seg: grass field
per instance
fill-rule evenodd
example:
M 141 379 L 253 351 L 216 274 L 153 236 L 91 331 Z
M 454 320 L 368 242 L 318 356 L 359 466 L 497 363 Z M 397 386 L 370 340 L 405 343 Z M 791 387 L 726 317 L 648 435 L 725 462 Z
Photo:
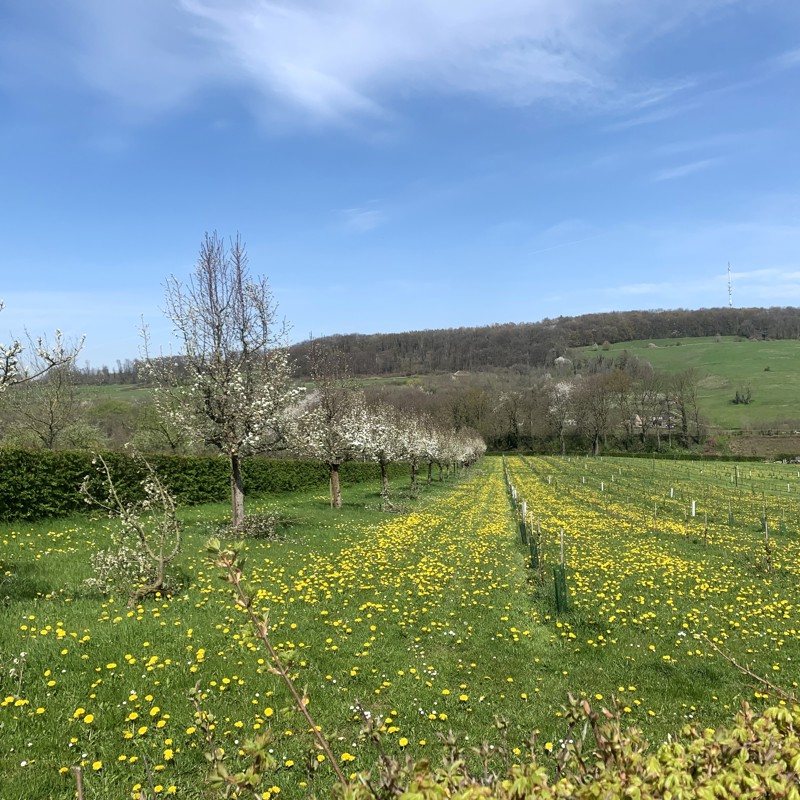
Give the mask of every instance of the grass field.
M 105 399 L 124 399 L 129 401 L 135 399 L 146 397 L 152 393 L 152 389 L 142 384 L 105 384 L 103 385 L 80 385 L 78 389 L 81 395 L 86 398 Z
M 762 341 L 740 340 L 734 337 L 706 337 L 625 342 L 612 345 L 606 354 L 613 355 L 626 351 L 650 362 L 654 368 L 668 372 L 675 372 L 694 367 L 702 378 L 698 395 L 702 411 L 714 426 L 729 429 L 745 429 L 762 425 L 771 426 L 789 419 L 800 423 L 800 340 Z M 752 388 L 753 402 L 747 405 L 736 405 L 732 403 L 736 390 L 748 385 Z M 596 354 L 585 348 L 583 353 Z
M 564 528 L 572 609 L 558 618 L 553 605 L 552 578 L 532 573 L 512 517 L 500 458 L 487 458 L 458 483 L 436 484 L 401 514 L 379 513 L 377 486 L 352 487 L 340 514 L 327 509 L 327 494 L 301 494 L 272 498 L 267 505 L 291 520 L 281 541 L 248 541 L 247 574 L 259 609 L 270 608 L 274 642 L 291 657 L 298 684 L 308 690 L 310 706 L 347 773 L 371 767 L 377 755 L 363 740 L 357 702 L 382 721 L 387 752 L 436 759 L 441 750 L 437 735 L 453 729 L 467 745 L 496 736 L 495 717 L 509 720 L 509 745 L 521 754 L 531 731 L 538 730 L 542 758 L 557 750 L 565 729 L 560 710 L 569 690 L 602 705 L 616 695 L 626 718 L 656 743 L 688 721 L 712 727 L 731 718 L 743 698 L 762 705 L 767 699 L 695 634 L 706 634 L 737 658 L 790 688 L 800 654 L 800 607 L 795 603 L 800 551 L 800 475 L 786 466 L 719 466 L 648 460 L 525 459 L 507 458 L 509 474 L 542 528 L 542 552 L 548 568 L 558 558 L 558 528 Z M 102 599 L 81 587 L 89 573 L 88 554 L 108 542 L 108 521 L 79 518 L 40 525 L 2 527 L 0 662 L 0 798 L 74 797 L 70 766 L 84 765 L 86 798 L 125 797 L 143 789 L 148 796 L 202 797 L 203 749 L 187 692 L 198 680 L 205 693 L 204 708 L 217 716 L 215 736 L 233 760 L 244 737 L 269 729 L 277 765 L 263 791 L 288 798 L 305 797 L 309 788 L 323 797 L 332 775 L 315 754 L 308 734 L 256 645 L 244 635 L 244 616 L 203 554 L 209 525 L 226 513 L 222 506 L 186 510 L 187 533 L 180 566 L 183 582 L 177 593 L 128 610 L 123 599 Z M 766 571 L 760 521 L 765 505 L 773 535 L 772 568 Z M 697 516 L 684 518 L 694 498 Z

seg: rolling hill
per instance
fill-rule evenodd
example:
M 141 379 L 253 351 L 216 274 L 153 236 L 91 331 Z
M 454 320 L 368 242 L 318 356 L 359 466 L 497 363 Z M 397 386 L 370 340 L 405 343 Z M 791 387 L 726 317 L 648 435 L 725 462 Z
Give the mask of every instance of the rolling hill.
M 642 340 L 610 345 L 603 355 L 612 357 L 625 351 L 649 362 L 654 368 L 673 373 L 689 368 L 695 368 L 700 376 L 698 398 L 702 411 L 713 426 L 728 429 L 771 428 L 800 429 L 800 340 L 757 341 L 731 337 L 700 337 L 685 339 Z M 738 406 L 732 402 L 736 391 L 749 386 L 752 392 L 752 403 Z M 588 348 L 582 348 L 584 355 L 596 355 Z

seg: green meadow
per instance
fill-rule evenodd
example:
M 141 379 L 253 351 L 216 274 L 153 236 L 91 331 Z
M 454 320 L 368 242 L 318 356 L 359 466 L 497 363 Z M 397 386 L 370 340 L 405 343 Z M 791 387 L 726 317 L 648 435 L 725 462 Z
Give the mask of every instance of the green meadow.
M 701 337 L 625 342 L 611 345 L 607 353 L 610 357 L 626 351 L 651 363 L 654 368 L 672 373 L 693 367 L 700 376 L 698 396 L 701 409 L 713 426 L 728 429 L 745 429 L 763 427 L 777 427 L 788 420 L 794 428 L 800 425 L 800 340 L 753 341 L 730 337 Z M 753 402 L 747 405 L 736 405 L 732 402 L 737 390 L 747 386 L 752 389 Z M 594 352 L 585 347 L 582 352 L 588 355 L 607 354 L 604 350 Z
M 378 756 L 364 734 L 363 710 L 378 726 L 387 753 L 439 760 L 449 730 L 467 747 L 506 736 L 512 757 L 524 759 L 532 732 L 538 755 L 553 768 L 566 730 L 562 709 L 569 693 L 618 709 L 627 723 L 641 727 L 654 744 L 690 723 L 702 729 L 729 721 L 745 699 L 759 707 L 775 702 L 769 690 L 743 675 L 714 647 L 792 691 L 800 657 L 800 608 L 796 596 L 800 557 L 800 474 L 786 465 L 716 465 L 644 459 L 551 459 L 512 457 L 504 463 L 539 537 L 540 570 L 531 569 L 529 545 L 523 545 L 504 479 L 502 459 L 490 456 L 454 480 L 435 482 L 414 500 L 395 482 L 396 513 L 381 513 L 377 484 L 349 486 L 344 509 L 331 511 L 325 491 L 281 495 L 250 502 L 278 514 L 283 521 L 278 539 L 244 541 L 247 587 L 261 613 L 269 609 L 272 641 L 283 655 L 347 775 L 371 768 Z M 82 767 L 85 797 L 206 797 L 204 753 L 208 747 L 188 696 L 195 683 L 200 685 L 203 709 L 214 715 L 213 738 L 232 767 L 247 736 L 268 732 L 274 766 L 259 790 L 264 797 L 325 796 L 334 778 L 248 627 L 229 586 L 206 560 L 205 541 L 228 510 L 221 505 L 184 509 L 185 539 L 172 593 L 128 608 L 124 597 L 104 597 L 83 586 L 91 571 L 88 554 L 108 544 L 112 521 L 85 517 L 2 526 L 0 660 L 0 798 L 73 798 L 76 792 L 71 768 Z M 551 569 L 560 558 L 562 529 L 571 607 L 556 613 Z M 771 533 L 766 551 L 762 517 Z

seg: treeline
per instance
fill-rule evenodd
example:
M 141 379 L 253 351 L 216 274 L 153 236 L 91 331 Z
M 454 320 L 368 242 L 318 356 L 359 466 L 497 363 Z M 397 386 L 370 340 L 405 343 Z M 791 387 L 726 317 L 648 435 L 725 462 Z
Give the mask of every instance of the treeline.
M 323 342 L 346 354 L 354 374 L 360 376 L 408 375 L 441 372 L 508 370 L 523 373 L 535 368 L 548 367 L 571 348 L 600 344 L 639 340 L 722 335 L 764 339 L 800 339 L 800 307 L 780 308 L 724 308 L 613 312 L 547 319 L 535 323 L 499 324 L 483 327 L 448 329 L 372 335 L 351 334 L 326 337 Z M 304 342 L 291 347 L 301 377 L 308 376 L 308 355 L 312 344 Z
M 70 369 L 72 376 L 72 382 L 77 385 L 127 385 L 136 384 L 140 379 L 139 375 L 142 363 L 139 359 L 117 359 L 111 367 L 105 364 L 95 368 L 87 361 L 81 366 L 75 364 Z
M 479 327 L 467 327 L 384 334 L 341 334 L 320 339 L 324 344 L 346 354 L 354 376 L 426 374 L 441 372 L 509 370 L 523 373 L 536 368 L 552 366 L 556 358 L 567 355 L 570 348 L 638 340 L 724 335 L 763 339 L 800 339 L 800 307 L 775 307 L 770 308 L 725 308 L 634 311 L 601 313 L 567 317 L 548 318 L 536 323 L 510 323 Z M 139 359 L 117 359 L 114 364 L 95 367 L 88 363 L 72 367 L 73 383 L 79 385 L 134 384 L 141 380 Z M 300 378 L 308 378 L 311 342 L 305 341 L 289 348 Z
M 413 384 L 373 386 L 366 391 L 371 398 L 377 396 L 396 407 L 429 415 L 445 428 L 475 430 L 491 450 L 532 450 L 557 453 L 578 452 L 597 454 L 607 449 L 627 452 L 687 450 L 702 447 L 709 431 L 699 409 L 697 397 L 699 375 L 694 369 L 671 374 L 654 369 L 648 362 L 624 352 L 613 356 L 601 353 L 578 363 L 567 361 L 552 370 L 539 369 L 527 375 L 478 373 L 424 377 Z

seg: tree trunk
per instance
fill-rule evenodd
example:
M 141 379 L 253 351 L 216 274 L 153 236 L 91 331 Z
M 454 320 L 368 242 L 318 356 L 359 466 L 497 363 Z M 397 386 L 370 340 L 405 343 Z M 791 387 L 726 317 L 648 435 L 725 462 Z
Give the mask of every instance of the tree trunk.
M 433 462 L 429 461 L 427 465 L 427 485 L 430 486 L 432 481 L 432 470 Z
M 410 467 L 410 477 L 411 481 L 410 488 L 412 494 L 416 495 L 417 491 L 417 464 L 416 460 L 412 460 Z
M 687 410 L 684 404 L 681 404 L 679 408 L 681 419 L 681 428 L 682 440 L 684 447 L 689 447 L 690 440 L 689 433 L 689 426 Z
M 238 529 L 241 525 L 244 518 L 244 497 L 241 458 L 238 453 L 230 453 L 230 460 L 231 473 L 230 477 L 232 506 L 232 529 Z
M 379 462 L 380 469 L 382 490 L 381 491 L 382 505 L 387 505 L 389 498 L 389 486 L 387 468 L 386 462 Z
M 339 469 L 340 465 L 337 463 L 331 463 L 329 465 L 332 505 L 335 508 L 341 508 L 342 504 L 339 475 Z

